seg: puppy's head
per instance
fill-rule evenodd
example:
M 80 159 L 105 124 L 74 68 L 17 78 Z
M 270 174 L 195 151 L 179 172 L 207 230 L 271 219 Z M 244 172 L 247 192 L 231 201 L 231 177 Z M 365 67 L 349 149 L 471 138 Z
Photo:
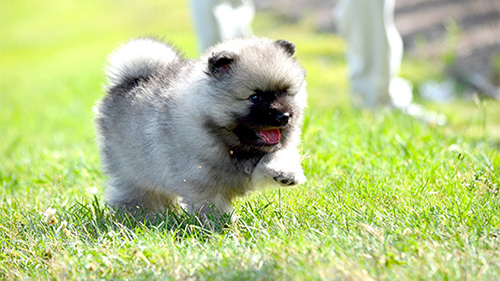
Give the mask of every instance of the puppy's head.
M 207 124 L 216 135 L 223 140 L 231 150 L 260 153 L 266 153 L 274 151 L 284 146 L 298 134 L 301 119 L 306 97 L 304 70 L 293 57 L 296 48 L 292 43 L 282 40 L 274 41 L 266 39 L 251 38 L 229 41 L 217 46 L 211 50 L 208 58 L 207 73 L 212 89 L 210 93 L 213 100 L 212 113 Z

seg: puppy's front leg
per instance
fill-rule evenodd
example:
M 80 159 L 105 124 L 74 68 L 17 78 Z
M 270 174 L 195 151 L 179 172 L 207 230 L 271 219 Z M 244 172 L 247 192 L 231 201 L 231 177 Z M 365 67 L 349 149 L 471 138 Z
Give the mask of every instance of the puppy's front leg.
M 252 174 L 252 182 L 254 185 L 267 184 L 271 183 L 285 186 L 289 186 L 304 183 L 306 180 L 300 162 L 300 155 L 296 149 L 284 149 L 265 155 L 258 163 Z

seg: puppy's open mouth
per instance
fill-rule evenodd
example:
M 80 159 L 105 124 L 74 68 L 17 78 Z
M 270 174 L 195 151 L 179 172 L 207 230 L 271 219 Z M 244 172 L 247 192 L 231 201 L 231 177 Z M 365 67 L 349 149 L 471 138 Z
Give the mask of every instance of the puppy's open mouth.
M 276 128 L 271 128 L 273 129 L 266 129 L 260 130 L 256 133 L 259 139 L 263 144 L 270 145 L 274 145 L 280 142 L 281 135 L 280 130 Z

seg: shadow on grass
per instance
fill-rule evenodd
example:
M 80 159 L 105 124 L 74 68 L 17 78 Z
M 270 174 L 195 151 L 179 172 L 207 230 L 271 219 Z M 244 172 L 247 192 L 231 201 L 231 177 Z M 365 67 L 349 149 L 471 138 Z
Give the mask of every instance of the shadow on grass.
M 134 240 L 138 234 L 148 232 L 169 233 L 177 239 L 194 238 L 202 240 L 209 239 L 212 235 L 224 233 L 231 223 L 230 215 L 224 215 L 219 218 L 210 218 L 210 227 L 204 226 L 203 223 L 197 216 L 188 214 L 180 208 L 172 209 L 164 209 L 163 211 L 154 213 L 141 209 L 131 212 L 119 209 L 110 208 L 104 204 L 100 203 L 98 198 L 95 196 L 92 202 L 78 202 L 68 208 L 61 207 L 58 209 L 52 209 L 54 213 L 52 219 L 48 218 L 47 211 L 42 219 L 38 214 L 30 214 L 31 219 L 27 218 L 25 226 L 38 226 L 31 230 L 48 234 L 65 236 L 65 229 L 68 229 L 66 236 L 76 236 L 85 243 L 96 243 L 107 238 L 111 234 L 117 234 L 127 240 Z M 42 223 L 29 223 L 30 220 L 42 221 Z

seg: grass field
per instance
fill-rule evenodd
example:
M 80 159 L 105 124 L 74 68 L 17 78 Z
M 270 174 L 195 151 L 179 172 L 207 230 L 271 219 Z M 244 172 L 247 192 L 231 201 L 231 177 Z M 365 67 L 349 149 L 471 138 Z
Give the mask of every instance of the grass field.
M 103 196 L 105 177 L 100 168 L 91 108 L 103 94 L 104 75 L 102 68 L 108 53 L 130 37 L 155 34 L 173 42 L 189 56 L 197 56 L 196 45 L 186 1 L 66 1 L 0 0 L 0 280 L 63 280 L 114 279 L 143 280 L 158 279 L 207 280 L 500 280 L 500 102 L 466 98 L 442 105 L 425 103 L 428 108 L 440 111 L 448 117 L 448 125 L 440 127 L 425 124 L 397 112 L 383 111 L 379 112 L 357 111 L 350 108 L 342 40 L 332 35 L 314 33 L 312 18 L 296 23 L 286 23 L 266 13 L 259 13 L 254 26 L 256 35 L 289 39 L 297 45 L 297 58 L 307 70 L 309 98 L 302 148 L 306 157 L 303 164 L 309 181 L 300 187 L 264 190 L 234 203 L 239 220 L 215 233 L 200 228 L 193 218 L 183 214 L 167 212 L 148 217 L 134 217 L 106 208 Z M 428 79 L 442 79 L 440 61 L 422 61 L 406 58 L 401 74 L 417 85 Z

